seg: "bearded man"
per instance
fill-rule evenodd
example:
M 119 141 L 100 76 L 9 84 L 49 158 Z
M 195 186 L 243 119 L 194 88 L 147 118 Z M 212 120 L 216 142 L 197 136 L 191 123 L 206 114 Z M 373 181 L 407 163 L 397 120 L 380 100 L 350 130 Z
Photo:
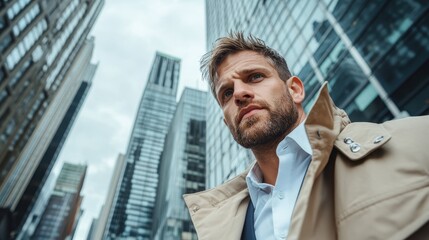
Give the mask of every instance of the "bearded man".
M 298 77 L 291 74 L 283 57 L 260 40 L 251 36 L 246 37 L 240 32 L 218 40 L 213 49 L 202 58 L 203 75 L 208 79 L 212 92 L 223 111 L 224 121 L 236 141 L 245 148 L 250 148 L 256 160 L 247 171 L 220 186 L 200 193 L 185 195 L 185 200 L 198 235 L 200 239 L 375 239 L 423 239 L 429 235 L 429 155 L 425 136 L 429 136 L 429 120 L 427 116 L 390 121 L 382 124 L 366 123 L 351 123 L 344 111 L 336 107 L 329 96 L 326 83 L 322 87 L 312 109 L 306 115 L 302 105 L 305 96 L 304 85 Z

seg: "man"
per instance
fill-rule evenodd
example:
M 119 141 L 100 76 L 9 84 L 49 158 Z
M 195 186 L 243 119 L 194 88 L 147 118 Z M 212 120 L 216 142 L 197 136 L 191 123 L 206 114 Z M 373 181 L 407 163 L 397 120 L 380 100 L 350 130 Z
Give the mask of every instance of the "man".
M 383 124 L 363 123 L 351 123 L 345 113 L 334 105 L 324 84 L 310 112 L 306 116 L 302 104 L 305 95 L 303 84 L 299 78 L 291 75 L 284 59 L 260 40 L 250 36 L 246 38 L 240 32 L 218 40 L 213 50 L 205 55 L 202 60 L 203 75 L 209 80 L 211 89 L 224 114 L 224 121 L 236 141 L 253 152 L 256 162 L 244 173 L 216 188 L 199 193 L 184 196 L 197 232 L 199 239 L 403 239 L 427 239 L 429 232 L 429 156 L 425 137 L 429 135 L 429 120 L 428 116 L 391 121 Z

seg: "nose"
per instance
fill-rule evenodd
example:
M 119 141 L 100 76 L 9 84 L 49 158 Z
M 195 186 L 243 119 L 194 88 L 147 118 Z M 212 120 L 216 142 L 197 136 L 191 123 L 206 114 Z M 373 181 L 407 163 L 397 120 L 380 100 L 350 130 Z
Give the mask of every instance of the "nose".
M 246 105 L 254 98 L 254 94 L 250 86 L 249 87 L 246 83 L 240 82 L 236 82 L 234 88 L 234 92 L 233 97 L 234 95 L 234 101 L 237 106 L 241 106 Z

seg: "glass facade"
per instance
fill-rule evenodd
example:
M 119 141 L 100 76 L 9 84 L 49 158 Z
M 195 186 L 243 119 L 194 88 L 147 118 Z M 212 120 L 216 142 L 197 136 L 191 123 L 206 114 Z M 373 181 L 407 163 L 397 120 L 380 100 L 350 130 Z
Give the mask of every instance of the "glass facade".
M 206 97 L 207 93 L 195 89 L 185 88 L 178 104 L 168 132 L 160 162 L 159 173 L 159 177 L 156 202 L 153 217 L 153 231 L 152 239 L 159 240 L 174 240 L 179 239 L 188 240 L 197 239 L 196 233 L 191 222 L 189 214 L 182 197 L 183 194 L 205 190 L 205 136 L 206 131 L 205 116 Z
M 156 191 L 158 183 L 158 166 L 163 148 L 166 135 L 175 110 L 175 102 L 178 84 L 180 68 L 180 59 L 157 52 L 139 107 L 126 154 L 126 164 L 115 197 L 114 204 L 107 228 L 107 239 L 150 239 L 152 227 L 152 218 L 156 195 Z
M 305 110 L 310 109 L 319 88 L 323 82 L 327 81 L 334 101 L 339 107 L 345 109 L 352 121 L 367 121 L 378 122 L 410 115 L 422 115 L 429 114 L 429 23 L 429 2 L 421 0 L 379 0 L 375 1 L 329 0 L 276 1 L 256 0 L 237 1 L 217 0 L 206 0 L 207 30 L 207 47 L 209 51 L 215 40 L 233 30 L 240 30 L 263 39 L 268 45 L 281 53 L 285 58 L 292 72 L 303 80 L 306 89 Z M 209 136 L 216 136 L 207 139 L 207 165 L 208 171 L 207 186 L 213 187 L 236 175 L 237 171 L 242 171 L 249 164 L 248 151 L 237 146 L 229 135 L 222 122 L 222 116 L 215 100 L 210 96 L 208 102 L 207 131 Z

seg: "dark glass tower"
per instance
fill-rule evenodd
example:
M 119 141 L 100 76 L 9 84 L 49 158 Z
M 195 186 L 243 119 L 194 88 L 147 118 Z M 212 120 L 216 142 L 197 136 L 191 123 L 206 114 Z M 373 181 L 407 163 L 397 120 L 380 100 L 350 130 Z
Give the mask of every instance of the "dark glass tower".
M 189 88 L 185 88 L 176 109 L 174 116 L 167 134 L 159 168 L 159 177 L 156 202 L 153 217 L 153 231 L 152 239 L 158 240 L 193 239 L 197 239 L 196 233 L 191 222 L 189 214 L 182 197 L 183 194 L 205 190 L 205 142 L 206 134 L 205 113 L 206 97 L 207 93 Z
M 152 219 L 158 181 L 158 166 L 165 139 L 175 108 L 175 102 L 179 78 L 180 66 L 180 59 L 157 52 L 139 107 L 126 154 L 126 165 L 116 192 L 113 206 L 106 229 L 108 231 L 107 238 L 112 239 L 150 239 L 152 227 Z
M 280 52 L 285 58 L 293 74 L 297 75 L 303 80 L 306 89 L 305 110 L 309 110 L 322 83 L 327 81 L 331 90 L 331 96 L 337 105 L 346 110 L 352 121 L 367 121 L 378 122 L 410 115 L 424 115 L 429 113 L 429 2 L 421 0 L 365 0 L 361 1 L 343 0 L 292 0 L 288 1 L 244 0 L 233 1 L 223 0 L 206 0 L 207 28 L 207 46 L 209 50 L 215 40 L 233 30 L 240 30 L 254 35 L 264 40 L 267 44 Z M 221 113 L 214 98 L 209 97 L 207 123 L 208 128 L 207 157 L 208 187 L 213 187 L 236 175 L 249 165 L 250 154 L 235 143 L 222 121 Z

